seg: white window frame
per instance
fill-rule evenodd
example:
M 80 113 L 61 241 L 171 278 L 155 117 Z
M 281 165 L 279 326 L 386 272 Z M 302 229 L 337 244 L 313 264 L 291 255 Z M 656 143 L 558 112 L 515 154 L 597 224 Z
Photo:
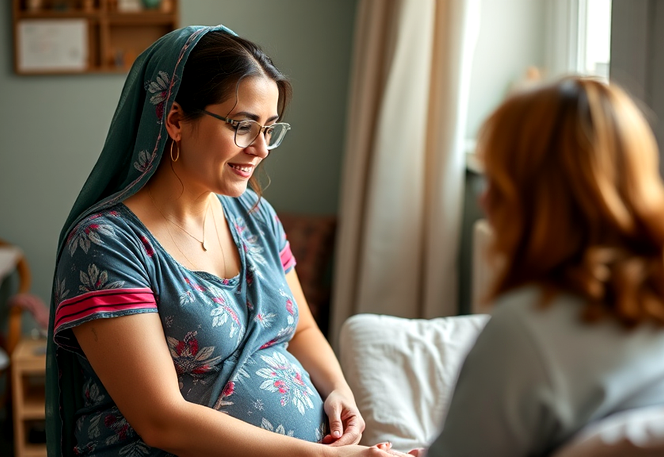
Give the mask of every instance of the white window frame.
M 547 9 L 548 14 L 552 19 L 547 39 L 547 49 L 546 60 L 549 78 L 572 73 L 577 74 L 585 72 L 587 22 L 588 0 L 548 0 Z
M 548 42 L 546 60 L 547 64 L 548 76 L 553 77 L 570 73 L 577 73 L 580 66 L 579 52 L 580 32 L 580 3 L 586 4 L 585 0 L 548 0 L 548 16 L 552 18 L 548 35 Z M 582 32 L 585 34 L 585 25 Z

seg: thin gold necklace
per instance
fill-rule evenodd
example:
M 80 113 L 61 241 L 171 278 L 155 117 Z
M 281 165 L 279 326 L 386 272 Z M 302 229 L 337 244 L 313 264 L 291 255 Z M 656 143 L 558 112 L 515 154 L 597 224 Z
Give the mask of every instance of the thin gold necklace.
M 193 268 L 195 272 L 196 271 L 200 270 L 194 262 L 189 259 L 186 255 L 179 247 L 172 236 L 171 232 L 168 226 L 166 226 L 167 233 L 168 233 L 171 240 L 179 252 L 180 252 Z
M 226 265 L 225 252 L 220 240 L 216 220 L 216 216 L 214 208 L 213 209 L 213 220 L 215 228 L 215 231 L 219 246 L 221 250 L 223 263 L 223 278 L 226 278 Z
M 208 251 L 206 244 L 205 235 L 205 228 L 207 216 L 210 206 L 210 201 L 208 197 L 208 203 L 204 217 L 203 224 L 203 236 L 202 241 L 188 231 L 183 227 L 174 221 L 165 216 L 161 210 L 156 203 L 151 192 L 151 186 L 148 186 L 147 189 L 148 193 L 153 205 L 164 219 L 168 222 L 174 225 L 180 229 L 185 233 L 195 240 L 200 243 L 203 250 Z

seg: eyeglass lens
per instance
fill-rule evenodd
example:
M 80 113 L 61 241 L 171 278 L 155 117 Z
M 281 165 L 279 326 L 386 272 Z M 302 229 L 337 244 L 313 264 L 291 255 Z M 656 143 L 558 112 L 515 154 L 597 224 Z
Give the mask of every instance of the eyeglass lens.
M 249 147 L 256 139 L 261 132 L 262 126 L 253 120 L 246 120 L 240 122 L 237 126 L 236 130 L 235 141 L 237 146 L 243 148 Z M 284 123 L 277 123 L 266 128 L 264 133 L 268 150 L 274 149 L 280 145 L 289 129 L 289 125 Z

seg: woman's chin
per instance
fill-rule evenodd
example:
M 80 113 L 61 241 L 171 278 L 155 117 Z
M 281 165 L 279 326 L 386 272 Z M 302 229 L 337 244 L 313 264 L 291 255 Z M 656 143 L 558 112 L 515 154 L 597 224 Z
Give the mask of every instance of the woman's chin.
M 221 194 L 226 196 L 235 198 L 236 197 L 240 197 L 247 190 L 248 184 L 248 180 L 243 183 L 237 183 L 231 186 L 223 186 L 223 191 L 219 192 Z

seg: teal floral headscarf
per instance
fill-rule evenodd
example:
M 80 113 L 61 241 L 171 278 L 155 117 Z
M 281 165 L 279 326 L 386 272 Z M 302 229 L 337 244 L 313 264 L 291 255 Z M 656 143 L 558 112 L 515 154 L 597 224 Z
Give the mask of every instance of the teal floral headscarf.
M 157 168 L 163 155 L 168 136 L 165 126 L 165 118 L 176 98 L 187 58 L 202 36 L 213 30 L 219 30 L 234 34 L 230 29 L 220 25 L 212 27 L 192 26 L 173 31 L 158 40 L 139 56 L 129 72 L 103 148 L 96 164 L 83 187 L 60 233 L 56 264 L 59 260 L 68 235 L 78 222 L 92 213 L 114 205 L 134 194 L 146 184 Z M 55 347 L 53 336 L 56 298 L 59 284 L 55 283 L 52 297 L 47 349 L 46 384 L 46 423 L 48 456 L 73 456 L 74 442 L 75 413 L 81 405 L 83 399 L 74 392 L 81 392 L 82 377 L 76 354 Z

